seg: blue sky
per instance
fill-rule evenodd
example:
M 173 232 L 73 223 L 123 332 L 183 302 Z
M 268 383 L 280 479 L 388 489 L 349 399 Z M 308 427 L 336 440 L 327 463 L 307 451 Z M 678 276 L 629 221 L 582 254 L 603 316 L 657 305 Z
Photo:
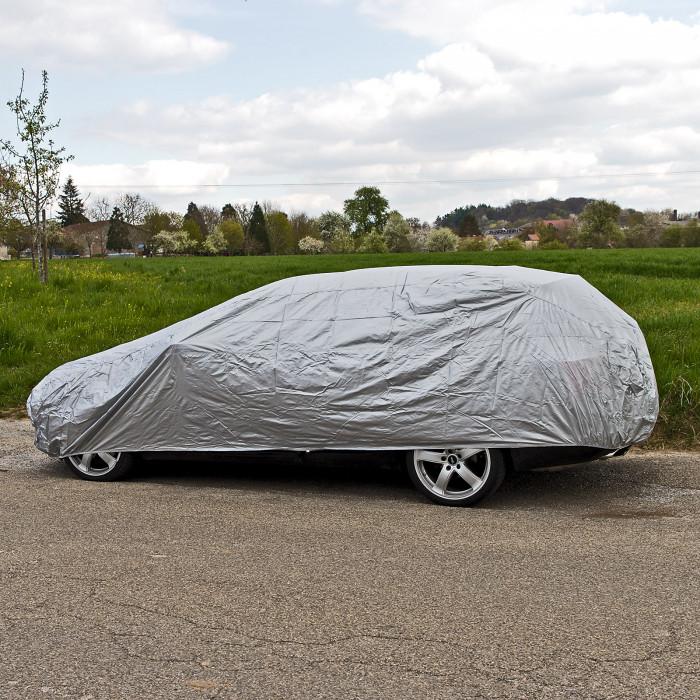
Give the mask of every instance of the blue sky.
M 39 71 L 46 66 L 51 78 L 50 112 L 63 120 L 59 138 L 77 158 L 66 169 L 91 196 L 114 196 L 121 188 L 140 191 L 167 207 L 182 208 L 191 200 L 219 205 L 228 200 L 269 199 L 288 209 L 320 210 L 339 207 L 355 186 L 318 185 L 330 182 L 414 181 L 382 186 L 392 203 L 406 214 L 430 219 L 454 207 L 473 202 L 574 195 L 607 196 L 634 207 L 700 210 L 699 176 L 685 171 L 699 170 L 700 7 L 684 0 L 660 3 L 643 0 L 533 0 L 527 4 L 513 0 L 292 0 L 285 2 L 125 0 L 103 5 L 86 0 L 26 0 L 22 3 L 0 0 L 0 98 L 12 98 L 24 66 L 31 91 L 37 89 Z M 0 130 L 5 137 L 13 128 L 7 111 L 0 114 Z M 259 183 L 247 188 L 205 188 L 205 184 Z

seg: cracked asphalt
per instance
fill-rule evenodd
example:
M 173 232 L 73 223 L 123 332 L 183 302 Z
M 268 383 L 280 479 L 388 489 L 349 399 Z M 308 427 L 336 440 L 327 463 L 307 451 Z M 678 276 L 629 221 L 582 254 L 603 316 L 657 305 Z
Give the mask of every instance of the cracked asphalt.
M 27 421 L 3 420 L 0 429 L 0 698 L 79 698 L 83 700 L 167 698 L 344 698 L 700 698 L 698 615 L 700 454 L 636 451 L 623 458 L 554 472 L 513 475 L 493 498 L 476 509 L 451 509 L 430 504 L 415 493 L 402 472 L 390 469 L 382 457 L 340 458 L 247 458 L 228 463 L 171 462 L 145 464 L 134 480 L 107 485 L 72 479 L 66 467 L 34 450 Z

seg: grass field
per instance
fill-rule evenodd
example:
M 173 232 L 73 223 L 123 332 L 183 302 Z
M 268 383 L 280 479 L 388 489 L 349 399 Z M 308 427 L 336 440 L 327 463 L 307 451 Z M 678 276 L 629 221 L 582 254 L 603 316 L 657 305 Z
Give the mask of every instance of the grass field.
M 652 442 L 655 446 L 700 447 L 700 249 L 587 250 L 316 256 L 78 260 L 52 262 L 50 284 L 44 289 L 34 279 L 28 262 L 0 262 L 0 412 L 18 413 L 33 385 L 57 365 L 149 333 L 240 293 L 287 276 L 368 267 L 414 264 L 515 264 L 581 275 L 638 320 L 645 334 L 652 355 L 661 397 L 661 415 Z

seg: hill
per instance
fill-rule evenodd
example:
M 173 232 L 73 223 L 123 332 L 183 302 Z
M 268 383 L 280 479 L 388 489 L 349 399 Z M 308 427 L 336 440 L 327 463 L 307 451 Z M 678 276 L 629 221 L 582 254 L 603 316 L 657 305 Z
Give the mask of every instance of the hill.
M 463 219 L 468 215 L 472 215 L 482 228 L 490 223 L 505 222 L 515 226 L 539 219 L 558 219 L 567 218 L 572 214 L 580 214 L 585 206 L 593 200 L 583 197 L 573 197 L 562 200 L 553 198 L 537 201 L 515 200 L 504 206 L 493 206 L 485 204 L 463 206 L 455 209 L 451 212 L 437 218 L 435 222 L 436 226 L 446 226 L 453 229 L 458 230 Z

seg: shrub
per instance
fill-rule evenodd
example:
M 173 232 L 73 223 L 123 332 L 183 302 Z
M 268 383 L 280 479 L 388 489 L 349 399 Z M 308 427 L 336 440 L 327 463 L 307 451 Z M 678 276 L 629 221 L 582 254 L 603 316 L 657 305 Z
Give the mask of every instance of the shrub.
M 161 231 L 153 237 L 152 244 L 155 250 L 160 250 L 164 255 L 181 254 L 190 252 L 195 248 L 196 244 L 190 237 L 189 233 L 185 230 L 179 230 L 175 231 Z
M 399 212 L 394 211 L 390 213 L 386 224 L 383 231 L 385 240 L 389 249 L 393 252 L 408 252 L 411 248 L 408 237 L 411 230 L 409 224 Z
M 567 245 L 559 240 L 553 239 L 539 244 L 538 248 L 544 250 L 562 250 L 569 249 Z
M 459 237 L 448 228 L 444 227 L 432 230 L 429 234 L 427 241 L 427 247 L 430 252 L 450 252 L 456 250 L 459 242 Z
M 223 219 L 218 225 L 215 230 L 221 233 L 226 242 L 225 249 L 232 254 L 237 254 L 241 253 L 244 247 L 245 237 L 242 225 L 237 221 L 233 219 Z
M 368 234 L 362 238 L 358 247 L 359 252 L 368 253 L 388 253 L 388 247 L 385 239 L 382 233 L 374 227 Z
M 461 238 L 458 245 L 460 251 L 480 251 L 487 250 L 488 244 L 485 238 L 481 236 L 476 237 L 469 237 Z
M 354 252 L 355 247 L 353 238 L 348 231 L 338 229 L 335 233 L 326 243 L 326 247 L 329 252 L 339 254 Z
M 227 248 L 227 242 L 221 229 L 220 226 L 216 226 L 212 233 L 207 238 L 204 243 L 203 247 L 206 252 L 216 255 L 223 253 Z
M 310 236 L 306 236 L 299 241 L 298 246 L 301 253 L 306 254 L 317 254 L 323 252 L 324 246 L 323 241 Z
M 501 240 L 498 244 L 497 249 L 502 250 L 508 250 L 512 251 L 525 249 L 523 243 L 520 239 L 514 237 L 512 238 L 508 238 Z

